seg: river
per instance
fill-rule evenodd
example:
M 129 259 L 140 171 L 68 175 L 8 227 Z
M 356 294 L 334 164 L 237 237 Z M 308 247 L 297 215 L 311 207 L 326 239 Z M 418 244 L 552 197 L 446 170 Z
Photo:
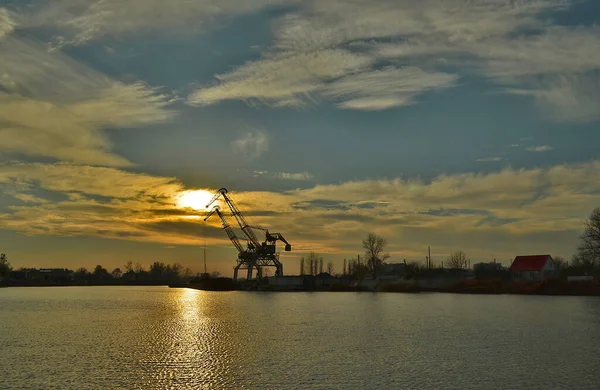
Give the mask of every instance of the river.
M 0 288 L 0 389 L 302 389 L 514 389 L 539 388 L 600 389 L 600 299 L 592 297 L 488 296 L 439 294 L 209 292 L 161 287 L 57 287 L 53 288 Z

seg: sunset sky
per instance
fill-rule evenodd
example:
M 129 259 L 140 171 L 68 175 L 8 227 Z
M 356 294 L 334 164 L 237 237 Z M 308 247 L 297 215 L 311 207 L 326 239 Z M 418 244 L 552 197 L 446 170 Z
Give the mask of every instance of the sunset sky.
M 180 200 L 188 191 L 226 187 L 253 221 L 282 234 L 292 243 L 293 252 L 282 254 L 285 274 L 298 273 L 298 258 L 314 250 L 341 270 L 341 259 L 362 253 L 361 240 L 370 230 L 387 238 L 393 261 L 423 261 L 430 244 L 435 264 L 457 249 L 465 251 L 472 261 L 508 261 L 518 254 L 549 254 L 569 257 L 577 245 L 583 221 L 600 202 L 600 2 L 596 0 L 196 0 L 31 0 L 0 2 L 0 252 L 6 252 L 13 267 L 121 267 L 128 259 L 148 266 L 152 261 L 176 262 L 200 272 L 204 242 L 208 245 L 209 270 L 231 275 L 236 253 L 215 218 L 208 227 L 202 220 L 203 212 Z

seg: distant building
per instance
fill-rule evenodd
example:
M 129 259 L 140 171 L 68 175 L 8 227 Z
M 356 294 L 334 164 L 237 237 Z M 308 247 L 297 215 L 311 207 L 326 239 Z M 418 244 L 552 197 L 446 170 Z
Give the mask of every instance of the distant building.
M 474 264 L 473 271 L 475 278 L 480 279 L 508 279 L 510 275 L 508 269 L 502 266 L 502 264 L 494 261 L 486 263 L 483 262 Z
M 389 275 L 404 276 L 404 275 L 406 271 L 406 264 L 404 263 L 384 263 L 381 267 L 379 273 L 382 275 Z
M 530 255 L 526 256 L 516 256 L 511 265 L 510 270 L 514 279 L 523 280 L 528 280 L 537 281 L 547 279 L 556 276 L 557 270 L 557 266 L 550 255 Z
M 73 271 L 68 269 L 56 268 L 51 269 L 47 268 L 38 269 L 32 268 L 25 268 L 17 270 L 11 271 L 10 276 L 11 280 L 22 282 L 26 281 L 43 282 L 48 282 L 65 283 L 71 280 L 72 278 Z
M 334 277 L 330 274 L 326 272 L 322 272 L 315 276 L 314 282 L 317 287 L 323 287 L 330 286 L 336 283 L 336 278 Z
M 405 277 L 406 271 L 406 263 L 383 263 L 378 271 L 376 279 L 379 281 L 391 281 L 401 279 Z M 374 277 L 372 272 L 368 272 L 366 279 L 373 279 Z

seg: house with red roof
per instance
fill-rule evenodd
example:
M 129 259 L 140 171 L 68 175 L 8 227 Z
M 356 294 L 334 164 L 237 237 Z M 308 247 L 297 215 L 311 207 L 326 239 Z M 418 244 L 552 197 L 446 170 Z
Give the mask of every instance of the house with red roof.
M 535 281 L 547 279 L 556 276 L 558 270 L 557 266 L 550 255 L 538 255 L 516 256 L 512 263 L 510 269 L 514 279 L 525 280 L 535 280 Z

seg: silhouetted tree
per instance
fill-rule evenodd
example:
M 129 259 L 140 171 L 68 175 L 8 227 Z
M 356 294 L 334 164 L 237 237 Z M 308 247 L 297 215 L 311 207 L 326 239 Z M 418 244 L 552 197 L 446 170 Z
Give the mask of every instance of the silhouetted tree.
M 581 242 L 573 259 L 574 265 L 586 268 L 594 268 L 600 265 L 600 208 L 595 208 L 588 219 L 585 223 L 585 230 L 581 237 Z
M 152 278 L 155 279 L 160 279 L 163 275 L 166 269 L 166 265 L 164 263 L 160 262 L 154 262 L 150 267 L 149 271 Z
M 301 257 L 300 262 L 300 275 L 305 275 L 305 261 L 304 257 Z
M 140 274 L 144 272 L 145 270 L 143 266 L 139 262 L 135 264 L 134 271 L 136 274 Z
M 111 273 L 111 275 L 113 279 L 117 279 L 121 278 L 122 274 L 120 268 L 115 268 Z
M 331 261 L 327 263 L 327 273 L 328 273 L 332 275 L 333 275 L 334 271 L 334 266 L 333 261 L 332 263 Z
M 87 278 L 88 274 L 89 276 L 89 271 L 84 267 L 80 267 L 82 268 L 78 268 L 74 273 L 74 277 L 78 279 L 82 279 Z
M 465 267 L 468 261 L 466 253 L 462 251 L 457 251 L 453 253 L 447 258 L 446 263 L 447 264 L 449 268 L 456 269 L 461 269 Z
M 372 272 L 374 277 L 376 277 L 379 269 L 386 259 L 390 257 L 389 253 L 384 253 L 384 250 L 387 244 L 387 242 L 383 237 L 379 236 L 374 233 L 369 233 L 366 239 L 363 239 L 362 246 L 365 250 L 366 261 L 368 269 Z
M 563 257 L 559 256 L 554 256 L 556 257 L 553 257 L 554 262 L 557 267 L 559 271 L 565 270 L 566 269 L 568 265 L 566 261 Z
M 317 273 L 323 273 L 324 268 L 323 267 L 323 259 L 321 256 L 319 259 L 319 272 Z
M 353 263 L 351 276 L 356 279 L 361 280 L 363 280 L 369 272 L 369 268 L 364 264 L 362 263 L 358 263 L 357 261 Z
M 132 261 L 130 260 L 131 261 L 126 261 L 128 262 L 124 265 L 125 273 L 135 272 L 134 271 L 134 269 Z
M 316 253 L 312 252 L 310 252 L 308 256 L 309 263 L 310 269 L 310 275 L 317 275 L 318 271 L 319 257 Z
M 2 253 L 1 255 L 0 253 L 0 280 L 7 278 L 8 278 L 8 274 L 12 269 L 9 262 L 8 261 L 8 256 L 6 256 L 6 253 Z
M 6 276 L 11 270 L 12 269 L 10 263 L 9 264 L 7 254 L 4 253 L 0 254 L 0 276 Z
M 110 279 L 110 275 L 108 271 L 103 267 L 101 265 L 97 265 L 94 269 L 93 274 L 93 279 L 97 282 L 102 282 L 106 281 Z
M 347 273 L 347 262 L 346 258 L 344 258 L 343 263 L 343 275 L 345 276 Z

